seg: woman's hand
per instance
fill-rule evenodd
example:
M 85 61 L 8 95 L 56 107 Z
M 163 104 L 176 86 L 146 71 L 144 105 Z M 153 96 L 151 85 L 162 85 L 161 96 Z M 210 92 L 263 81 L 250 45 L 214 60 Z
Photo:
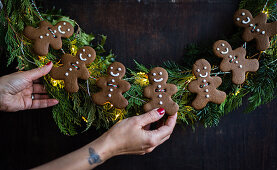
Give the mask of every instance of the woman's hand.
M 49 96 L 45 93 L 47 93 L 43 85 L 34 83 L 41 77 L 49 73 L 53 65 L 51 61 L 43 67 L 37 68 L 29 71 L 19 72 L 14 73 L 6 76 L 0 77 L 0 111 L 13 112 L 21 110 L 32 109 L 44 108 L 52 106 L 58 104 L 58 101 L 55 99 L 49 99 Z
M 105 141 L 108 141 L 109 145 L 109 153 L 112 155 L 108 155 L 108 157 L 125 154 L 138 154 L 142 155 L 150 152 L 168 139 L 173 131 L 174 127 L 176 123 L 177 113 L 174 115 L 168 117 L 164 124 L 160 124 L 158 128 L 154 130 L 150 130 L 150 124 L 156 122 L 164 116 L 165 110 L 161 108 L 160 109 L 156 109 L 142 115 L 129 118 L 125 119 L 121 121 L 115 125 L 107 132 L 99 138 L 105 138 Z M 97 148 L 94 148 L 96 151 L 97 153 Z

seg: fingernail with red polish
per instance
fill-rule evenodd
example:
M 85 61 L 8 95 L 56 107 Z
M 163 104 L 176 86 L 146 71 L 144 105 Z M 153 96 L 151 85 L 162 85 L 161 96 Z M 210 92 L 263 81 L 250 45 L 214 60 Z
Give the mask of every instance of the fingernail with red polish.
M 160 115 L 163 115 L 165 113 L 165 109 L 161 108 L 160 108 L 157 110 Z
M 50 61 L 45 65 L 49 65 L 53 62 Z

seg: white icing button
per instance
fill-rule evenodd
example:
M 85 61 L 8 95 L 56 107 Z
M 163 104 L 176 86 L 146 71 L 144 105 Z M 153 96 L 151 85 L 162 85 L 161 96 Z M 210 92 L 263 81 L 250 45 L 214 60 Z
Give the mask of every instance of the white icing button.
M 242 65 L 238 66 L 241 68 L 242 68 Z
M 65 76 L 68 76 L 70 74 L 67 72 L 66 71 Z
M 108 97 L 111 97 L 113 95 L 109 94 L 108 93 Z
M 265 34 L 265 31 L 262 31 L 262 34 Z
M 205 65 L 204 69 L 206 70 L 207 68 Z
M 242 15 L 243 16 L 246 14 L 243 12 Z
M 65 21 L 63 24 L 64 25 L 66 25 Z
M 204 97 L 208 98 L 211 96 L 207 95 Z
M 161 98 L 162 98 L 162 94 L 159 94 L 158 97 Z
M 238 64 L 240 62 L 236 61 L 234 62 Z
M 46 35 L 47 36 L 49 36 L 48 32 Z
M 111 87 L 110 89 L 111 93 L 113 90 Z
M 118 71 L 121 71 L 123 69 L 119 68 L 118 67 Z
M 154 76 L 156 76 L 156 73 L 151 74 Z
M 85 52 L 85 49 L 81 50 L 84 52 Z
M 260 29 L 257 29 L 257 32 L 260 32 Z
M 206 79 L 204 79 L 203 81 L 205 84 L 206 80 Z
M 161 105 L 164 103 L 161 101 L 158 103 Z
M 113 67 L 110 67 L 110 69 L 113 69 Z
M 232 58 L 232 55 L 229 55 L 229 58 Z
M 226 44 L 222 44 L 220 45 L 224 47 L 225 45 Z
M 115 80 L 113 79 L 110 81 L 115 82 Z
M 159 72 L 159 75 L 162 75 L 162 72 Z
M 78 60 L 77 62 L 76 60 L 76 64 L 79 64 Z
M 255 25 L 251 24 L 249 25 L 252 27 Z
M 88 54 L 88 57 L 91 57 L 91 54 Z
M 69 32 L 70 30 L 71 29 L 66 30 Z
M 221 49 L 217 48 L 217 52 L 218 51 Z
M 69 68 L 69 71 L 72 71 L 72 68 Z
M 38 37 L 41 39 L 43 39 L 43 36 Z
M 240 18 L 235 19 L 238 21 L 240 21 Z
M 55 33 L 58 31 L 54 30 L 54 34 Z
M 200 69 L 195 70 L 198 72 L 200 72 Z
M 209 92 L 209 90 L 207 89 L 205 89 L 205 92 Z
M 158 85 L 158 88 L 161 88 L 161 85 Z

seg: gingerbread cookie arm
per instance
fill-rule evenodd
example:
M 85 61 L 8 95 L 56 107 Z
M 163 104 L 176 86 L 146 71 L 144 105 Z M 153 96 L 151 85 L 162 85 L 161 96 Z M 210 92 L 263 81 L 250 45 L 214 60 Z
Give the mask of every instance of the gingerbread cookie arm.
M 256 59 L 249 59 L 246 63 L 246 67 L 247 67 L 249 72 L 256 72 L 259 68 L 259 61 Z
M 253 40 L 254 38 L 250 28 L 245 28 L 242 35 L 242 39 L 247 42 L 249 42 Z
M 267 14 L 263 13 L 258 14 L 254 19 L 256 23 L 257 22 L 260 26 L 262 24 L 266 24 L 267 22 Z
M 58 80 L 64 80 L 64 69 L 61 67 L 52 67 L 51 72 L 50 70 L 50 75 L 53 79 Z
M 96 81 L 96 85 L 99 87 L 103 88 L 107 87 L 107 81 L 105 77 L 101 77 Z
M 200 88 L 198 84 L 197 80 L 194 80 L 190 82 L 188 86 L 188 90 L 193 93 L 196 93 L 200 91 Z
M 277 34 L 277 21 L 274 22 L 266 24 L 268 25 L 268 29 L 267 32 L 268 32 L 270 37 L 271 37 Z
M 226 93 L 222 91 L 218 90 L 217 89 L 211 97 L 210 101 L 216 104 L 220 104 L 224 102 L 226 98 Z
M 37 35 L 33 33 L 37 30 L 37 29 L 31 26 L 26 26 L 23 32 L 24 36 L 31 40 L 33 40 L 37 38 Z
M 150 97 L 152 96 L 155 89 L 154 90 L 154 86 L 151 85 L 144 88 L 144 96 L 148 98 L 152 98 Z
M 166 87 L 167 91 L 169 95 L 173 95 L 173 94 L 177 93 L 178 90 L 176 85 L 172 84 L 167 84 Z
M 234 50 L 234 54 L 238 56 L 238 58 L 245 58 L 246 54 L 246 49 L 242 47 L 240 47 Z
M 128 83 L 128 82 L 124 80 L 120 80 L 120 86 L 122 90 L 123 93 L 128 91 L 131 87 L 130 83 Z
M 86 65 L 82 66 L 86 68 L 80 68 L 80 71 L 78 73 L 80 74 L 78 74 L 80 79 L 86 80 L 89 79 L 90 75 L 89 71 L 88 71 L 85 66 Z
M 222 79 L 219 77 L 211 77 L 212 81 L 210 82 L 213 83 L 215 88 L 218 88 L 222 83 Z
M 223 60 L 220 64 L 220 70 L 224 72 L 227 72 L 231 70 L 232 66 L 229 62 L 229 60 L 227 60 L 223 59 Z

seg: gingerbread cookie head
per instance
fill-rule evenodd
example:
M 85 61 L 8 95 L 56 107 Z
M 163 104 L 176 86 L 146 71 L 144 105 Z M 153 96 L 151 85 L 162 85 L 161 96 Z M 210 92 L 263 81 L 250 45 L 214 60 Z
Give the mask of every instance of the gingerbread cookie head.
M 232 48 L 230 44 L 226 41 L 222 40 L 218 40 L 218 41 L 214 43 L 213 47 L 213 51 L 215 55 L 221 58 L 229 57 L 231 52 L 232 52 Z
M 163 68 L 159 67 L 155 67 L 155 68 L 151 70 L 151 71 L 148 75 L 149 80 L 150 84 L 159 83 L 166 83 L 168 79 L 168 75 L 167 71 Z
M 62 22 L 58 22 L 52 29 L 53 31 L 56 35 L 60 35 L 61 37 L 68 38 L 74 33 L 74 29 L 72 25 L 68 22 L 64 21 L 60 21 Z
M 94 49 L 88 46 L 85 47 L 81 48 L 80 48 L 77 53 L 76 55 L 80 61 L 84 62 L 86 66 L 88 66 L 94 61 L 96 57 L 96 53 Z
M 109 67 L 108 70 L 107 69 L 109 75 L 115 78 L 117 78 L 122 79 L 124 76 L 126 72 L 125 66 L 121 63 L 117 62 L 112 63 Z
M 199 59 L 201 60 L 197 60 L 193 66 L 193 70 L 192 71 L 194 75 L 198 78 L 206 78 L 210 76 L 211 68 L 211 66 L 208 61 L 204 59 Z
M 241 9 L 237 11 L 236 10 L 234 17 L 234 21 L 237 26 L 242 27 L 249 27 L 249 25 L 253 22 L 253 18 L 252 14 L 247 10 L 245 9 Z

